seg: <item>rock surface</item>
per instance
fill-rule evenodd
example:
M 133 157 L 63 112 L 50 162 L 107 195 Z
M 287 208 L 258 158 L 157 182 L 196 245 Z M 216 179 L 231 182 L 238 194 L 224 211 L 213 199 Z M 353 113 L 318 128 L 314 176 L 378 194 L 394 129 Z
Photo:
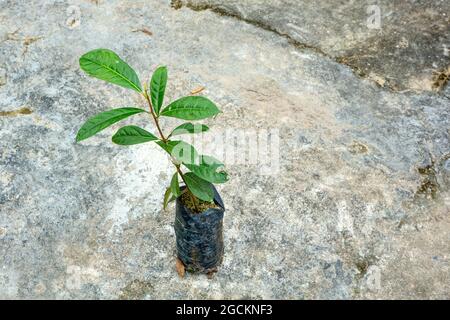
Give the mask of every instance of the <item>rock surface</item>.
M 450 2 L 445 0 L 435 1 L 393 1 L 389 0 L 371 1 L 358 0 L 344 1 L 253 0 L 176 0 L 172 2 L 175 7 L 186 6 L 195 10 L 212 10 L 221 14 L 230 15 L 272 31 L 287 38 L 300 47 L 310 47 L 342 63 L 349 65 L 358 75 L 371 79 L 380 85 L 395 90 L 416 90 L 441 91 L 443 86 L 439 79 L 443 74 L 450 75 Z
M 205 298 L 345 299 L 356 298 L 450 298 L 450 138 L 450 111 L 447 87 L 442 95 L 432 92 L 393 92 L 355 74 L 352 69 L 333 58 L 334 54 L 303 47 L 265 28 L 207 10 L 174 9 L 169 1 L 0 1 L 0 129 L 0 298 L 164 299 Z M 73 141 L 80 125 L 92 114 L 114 107 L 141 105 L 137 94 L 83 75 L 78 66 L 79 55 L 98 47 L 111 48 L 135 68 L 143 81 L 159 63 L 169 66 L 168 101 L 205 85 L 204 93 L 219 105 L 223 112 L 215 121 L 205 121 L 212 129 L 201 143 L 208 147 L 225 132 L 241 129 L 263 134 L 272 129 L 271 142 L 279 138 L 279 169 L 267 174 L 253 164 L 234 164 L 228 152 L 222 157 L 220 142 L 215 154 L 227 162 L 232 181 L 218 187 L 226 204 L 224 264 L 214 278 L 189 274 L 181 280 L 176 273 L 172 206 L 166 213 L 162 209 L 163 189 L 168 185 L 173 170 L 167 158 L 153 143 L 124 148 L 110 143 L 112 133 L 126 122 L 152 128 L 146 117 L 135 116 L 78 145 Z M 327 38 L 319 27 L 322 13 L 339 16 L 345 9 L 324 2 L 317 2 L 318 9 L 289 14 L 294 23 L 303 18 L 316 21 L 316 27 L 303 34 L 316 41 L 309 46 L 341 44 L 339 57 L 359 48 L 387 42 L 362 29 L 357 42 L 348 44 L 345 38 L 336 38 L 339 28 Z M 421 37 L 412 66 L 404 69 L 410 79 L 427 74 L 429 47 Z M 434 39 L 449 37 L 436 17 L 449 5 L 444 1 L 422 1 L 421 14 L 436 18 Z M 400 50 L 379 74 L 388 79 L 389 64 L 410 59 L 411 54 Z M 403 17 L 404 4 L 388 5 L 382 0 L 381 7 Z M 243 2 L 242 7 L 267 11 L 266 2 Z M 288 10 L 276 1 L 272 11 Z M 265 17 L 253 9 L 246 12 L 253 17 Z M 446 65 L 436 56 L 429 56 L 440 67 Z M 166 119 L 164 126 L 173 126 L 179 122 Z M 232 8 L 234 1 L 220 7 Z M 399 80 L 398 87 L 409 87 Z

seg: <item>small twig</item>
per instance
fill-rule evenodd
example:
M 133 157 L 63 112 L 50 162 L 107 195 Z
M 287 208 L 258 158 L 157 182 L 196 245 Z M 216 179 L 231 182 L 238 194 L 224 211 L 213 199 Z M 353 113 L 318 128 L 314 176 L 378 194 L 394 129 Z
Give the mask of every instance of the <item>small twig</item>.
M 205 88 L 204 86 L 200 86 L 200 87 L 194 89 L 190 92 L 192 95 L 197 94 L 203 91 Z
M 140 32 L 145 34 L 149 36 L 153 36 L 153 33 L 149 30 L 146 28 L 141 28 L 137 29 L 133 29 L 132 32 Z
M 8 111 L 0 111 L 0 116 L 3 117 L 11 117 L 21 115 L 28 115 L 32 113 L 32 110 L 27 107 L 23 107 L 21 108 L 16 110 Z

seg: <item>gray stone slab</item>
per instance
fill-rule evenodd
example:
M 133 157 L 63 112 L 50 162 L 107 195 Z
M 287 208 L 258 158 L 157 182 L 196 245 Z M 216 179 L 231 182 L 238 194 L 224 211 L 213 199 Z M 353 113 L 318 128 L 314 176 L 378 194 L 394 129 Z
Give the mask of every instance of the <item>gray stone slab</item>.
M 376 1 L 357 0 L 345 1 L 251 0 L 174 0 L 173 5 L 186 6 L 195 10 L 212 10 L 221 14 L 229 15 L 284 35 L 299 45 L 317 50 L 351 67 L 358 75 L 371 79 L 380 85 L 396 90 L 442 90 L 442 83 L 438 80 L 441 73 L 449 74 L 450 58 L 449 52 L 450 46 L 450 3 L 446 1 L 392 1 L 388 0 Z
M 350 68 L 316 51 L 303 49 L 269 30 L 209 11 L 175 10 L 165 1 L 0 1 L 0 66 L 7 80 L 0 88 L 0 284 L 0 298 L 138 298 L 274 298 L 278 299 L 417 298 L 450 298 L 449 253 L 450 118 L 447 97 L 433 93 L 392 92 L 356 75 Z M 119 124 L 78 145 L 74 140 L 77 129 L 89 116 L 109 108 L 142 104 L 142 100 L 134 93 L 85 76 L 78 67 L 78 57 L 87 51 L 98 47 L 111 48 L 132 65 L 143 81 L 159 63 L 169 67 L 168 100 L 185 95 L 198 86 L 206 86 L 205 92 L 223 111 L 217 119 L 205 121 L 212 128 L 201 143 L 207 148 L 226 131 L 244 129 L 262 134 L 273 128 L 272 137 L 279 137 L 279 170 L 268 176 L 253 164 L 233 164 L 232 158 L 222 157 L 220 147 L 214 153 L 226 162 L 232 181 L 219 187 L 227 210 L 224 224 L 226 253 L 223 266 L 212 280 L 198 274 L 179 279 L 176 273 L 172 206 L 166 213 L 162 209 L 163 189 L 169 184 L 172 169 L 167 158 L 153 144 L 119 147 L 109 141 Z M 146 117 L 137 117 L 123 121 L 153 130 Z M 164 126 L 175 126 L 179 121 L 165 119 Z

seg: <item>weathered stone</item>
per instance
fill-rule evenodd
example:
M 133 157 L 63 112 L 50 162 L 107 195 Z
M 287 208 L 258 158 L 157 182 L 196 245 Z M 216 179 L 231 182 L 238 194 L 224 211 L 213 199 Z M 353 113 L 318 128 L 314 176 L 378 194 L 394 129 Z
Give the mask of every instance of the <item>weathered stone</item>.
M 0 69 L 0 86 L 1 86 L 5 85 L 7 81 L 6 72 L 4 69 Z
M 171 8 L 169 1 L 19 1 L 0 0 L 0 61 L 8 76 L 8 82 L 0 88 L 0 112 L 7 112 L 27 107 L 32 113 L 0 117 L 0 298 L 174 298 L 299 298 L 450 298 L 449 253 L 450 117 L 449 102 L 444 93 L 392 92 L 356 75 L 348 67 L 314 50 L 305 49 L 271 31 L 213 12 Z M 180 280 L 175 270 L 175 238 L 173 228 L 173 207 L 164 213 L 161 198 L 173 172 L 167 157 L 153 144 L 122 147 L 111 144 L 110 137 L 120 125 L 133 123 L 153 130 L 147 117 L 136 116 L 76 145 L 75 132 L 90 115 L 113 107 L 134 106 L 144 102 L 134 93 L 85 76 L 78 67 L 78 57 L 87 51 L 99 47 L 110 48 L 130 63 L 144 80 L 159 63 L 169 66 L 168 101 L 186 94 L 200 86 L 224 111 L 214 120 L 205 121 L 211 128 L 203 144 L 207 146 L 226 129 L 278 130 L 280 141 L 280 171 L 264 176 L 254 164 L 233 165 L 217 151 L 216 156 L 227 162 L 232 181 L 218 186 L 225 203 L 225 263 L 213 279 L 191 274 Z M 42 37 L 24 50 L 24 42 L 8 39 L 18 28 L 17 38 Z M 162 124 L 171 127 L 180 122 L 170 119 Z M 152 35 L 140 32 L 135 29 L 151 30 Z
M 436 78 L 450 67 L 450 41 L 449 24 L 450 1 L 395 1 L 385 0 L 377 1 L 355 0 L 338 2 L 325 0 L 315 1 L 279 0 L 180 0 L 173 3 L 178 7 L 187 6 L 195 10 L 212 10 L 221 14 L 230 15 L 285 36 L 298 45 L 311 48 L 350 66 L 358 75 L 371 79 L 380 85 L 396 90 L 441 90 L 441 84 Z

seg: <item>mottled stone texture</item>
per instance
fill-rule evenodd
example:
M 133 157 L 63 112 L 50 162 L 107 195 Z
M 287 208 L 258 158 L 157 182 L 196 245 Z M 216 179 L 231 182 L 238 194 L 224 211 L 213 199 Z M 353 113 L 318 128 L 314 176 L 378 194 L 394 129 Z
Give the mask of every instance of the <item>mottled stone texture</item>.
M 448 13 L 448 1 L 379 1 L 383 14 L 382 31 L 364 30 L 367 1 L 353 1 L 352 6 L 331 1 L 278 1 L 240 2 L 248 20 L 263 19 L 271 13 L 275 31 L 209 10 L 196 11 L 185 7 L 175 10 L 169 1 L 8 1 L 0 1 L 0 298 L 175 298 L 274 298 L 278 299 L 425 298 L 450 298 L 450 139 L 450 115 L 448 87 L 440 93 L 412 91 L 396 92 L 361 77 L 335 57 L 350 57 L 355 49 L 357 61 L 373 62 L 373 73 L 401 88 L 412 88 L 410 79 L 428 79 L 433 70 L 446 66 L 445 58 L 432 48 L 448 37 L 439 14 Z M 201 85 L 224 112 L 214 120 L 204 121 L 213 128 L 206 136 L 212 139 L 226 129 L 278 129 L 280 140 L 280 172 L 263 176 L 255 165 L 228 165 L 232 181 L 218 187 L 226 206 L 224 226 L 225 256 L 223 266 L 213 279 L 189 273 L 184 280 L 176 276 L 173 205 L 166 213 L 161 209 L 163 190 L 168 184 L 173 170 L 165 155 L 152 144 L 124 147 L 111 144 L 110 137 L 119 124 L 80 144 L 74 142 L 76 131 L 88 116 L 113 107 L 138 105 L 143 101 L 134 93 L 88 77 L 79 70 L 78 59 L 83 52 L 100 47 L 114 49 L 139 72 L 143 81 L 159 63 L 169 67 L 168 99 L 176 98 Z M 403 22 L 407 25 L 405 48 L 392 51 L 400 38 L 392 38 Z M 137 116 L 122 123 L 140 125 L 152 130 L 148 117 Z M 282 29 L 284 16 L 295 25 L 299 38 Z M 213 2 L 222 8 L 233 8 L 234 1 Z M 178 121 L 164 120 L 164 126 L 174 126 Z
M 280 0 L 176 0 L 172 2 L 175 7 L 187 6 L 195 10 L 212 10 L 220 14 L 229 15 L 275 32 L 290 39 L 299 46 L 311 47 L 351 67 L 359 75 L 370 79 L 393 90 L 419 90 L 442 91 L 442 84 L 438 79 L 443 73 L 449 75 L 450 59 L 450 2 L 446 0 L 428 0 L 424 1 L 404 0 L 322 0 L 314 1 Z

